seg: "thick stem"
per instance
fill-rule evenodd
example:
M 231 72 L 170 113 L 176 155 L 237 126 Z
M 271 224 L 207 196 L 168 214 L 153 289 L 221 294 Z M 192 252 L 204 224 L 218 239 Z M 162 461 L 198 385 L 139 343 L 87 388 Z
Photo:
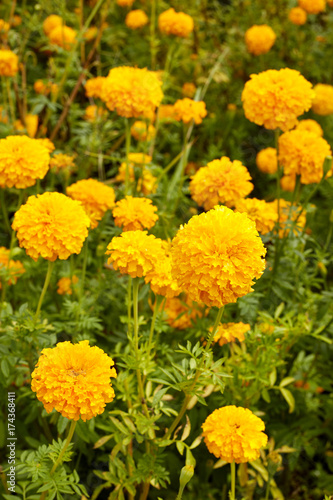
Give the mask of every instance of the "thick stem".
M 231 471 L 231 485 L 230 500 L 235 500 L 235 494 L 236 476 L 236 468 L 235 463 L 234 461 L 230 463 Z
M 44 283 L 44 285 L 40 296 L 36 312 L 34 318 L 34 325 L 35 325 L 38 319 L 42 305 L 44 297 L 48 287 L 55 262 L 48 261 L 48 268 Z

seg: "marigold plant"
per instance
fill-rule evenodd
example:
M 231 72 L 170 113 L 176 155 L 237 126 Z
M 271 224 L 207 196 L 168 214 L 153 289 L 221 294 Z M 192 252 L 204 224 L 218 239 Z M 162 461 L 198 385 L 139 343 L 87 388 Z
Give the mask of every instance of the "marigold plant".
M 95 78 L 89 79 L 85 84 L 86 97 L 98 98 L 101 97 L 103 85 L 105 80 L 105 77 L 97 77 Z
M 43 28 L 44 32 L 48 37 L 52 30 L 59 26 L 62 26 L 63 22 L 63 20 L 60 16 L 53 14 L 52 14 L 45 19 L 43 23 Z
M 24 266 L 20 260 L 14 260 L 10 258 L 11 253 L 10 249 L 4 247 L 0 247 L 0 271 L 5 270 L 7 271 L 8 275 L 6 282 L 10 285 L 15 284 L 20 276 L 25 272 Z M 0 276 L 0 288 L 2 288 L 2 282 L 4 278 Z
M 70 50 L 72 46 L 76 41 L 77 34 L 76 31 L 69 27 L 64 25 L 55 27 L 48 35 L 51 44 L 56 45 L 66 50 Z

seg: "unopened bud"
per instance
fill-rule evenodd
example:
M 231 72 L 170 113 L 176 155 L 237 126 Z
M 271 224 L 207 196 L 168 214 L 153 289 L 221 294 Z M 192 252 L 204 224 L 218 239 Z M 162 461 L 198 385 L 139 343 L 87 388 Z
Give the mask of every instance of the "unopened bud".
M 189 481 L 190 481 L 194 474 L 194 467 L 191 465 L 186 465 L 181 469 L 180 480 L 180 488 L 183 490 Z

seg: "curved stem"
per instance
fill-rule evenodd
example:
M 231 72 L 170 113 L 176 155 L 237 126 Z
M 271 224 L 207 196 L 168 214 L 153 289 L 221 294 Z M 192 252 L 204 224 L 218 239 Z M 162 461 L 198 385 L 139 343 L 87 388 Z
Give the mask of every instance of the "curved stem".
M 236 475 L 236 468 L 235 463 L 234 461 L 230 463 L 231 471 L 231 485 L 230 500 L 235 500 L 235 493 Z
M 34 325 L 35 325 L 39 316 L 44 297 L 50 281 L 51 276 L 54 266 L 55 262 L 48 261 L 48 268 L 44 283 L 44 285 L 40 296 L 36 312 L 34 318 Z

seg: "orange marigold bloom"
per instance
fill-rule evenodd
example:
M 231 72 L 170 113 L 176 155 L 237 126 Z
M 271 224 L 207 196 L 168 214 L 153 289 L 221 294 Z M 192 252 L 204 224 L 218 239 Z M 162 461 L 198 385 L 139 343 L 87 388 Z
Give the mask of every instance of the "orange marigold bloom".
M 288 17 L 291 22 L 296 25 L 303 25 L 306 23 L 307 19 L 307 14 L 305 10 L 303 8 L 299 7 L 294 7 L 296 8 L 292 8 L 289 12 Z
M 192 217 L 188 223 L 180 228 L 172 242 L 173 275 L 181 288 L 187 291 L 189 298 L 199 303 L 203 303 L 210 307 L 215 306 L 220 307 L 229 303 L 236 302 L 237 298 L 243 296 L 252 291 L 253 280 L 260 277 L 265 267 L 264 255 L 266 251 L 255 227 L 255 223 L 242 213 L 235 213 L 227 207 L 219 206 L 208 212 Z
M 55 27 L 48 35 L 51 44 L 54 44 L 66 50 L 70 50 L 72 46 L 76 42 L 76 38 L 77 34 L 76 31 L 69 27 L 64 25 Z
M 0 19 L 0 37 L 6 35 L 7 35 L 8 31 L 9 31 L 10 27 L 9 23 L 8 23 L 2 19 Z
M 36 93 L 44 95 L 48 95 L 50 92 L 53 93 L 57 92 L 58 88 L 58 85 L 49 81 L 45 83 L 44 82 L 43 80 L 36 80 L 34 84 L 34 89 Z
M 48 150 L 36 140 L 25 136 L 8 136 L 4 139 L 0 139 L 0 187 L 15 187 L 19 189 L 23 189 L 34 185 L 37 179 L 43 179 L 49 168 L 50 156 Z
M 43 23 L 43 27 L 44 33 L 48 36 L 56 27 L 64 25 L 63 24 L 63 20 L 60 16 L 56 15 L 50 15 L 45 19 Z
M 114 398 L 115 394 L 110 381 L 111 377 L 116 378 L 117 376 L 113 360 L 101 349 L 96 346 L 91 347 L 88 340 L 84 340 L 74 345 L 69 341 L 58 343 L 55 348 L 43 349 L 35 369 L 31 375 L 32 379 L 31 388 L 36 393 L 37 397 L 43 404 L 48 414 L 54 409 L 66 418 L 77 421 L 80 417 L 84 422 L 103 412 L 107 403 L 111 402 Z
M 321 127 L 315 120 L 310 119 L 307 119 L 299 121 L 296 127 L 297 130 L 305 131 L 314 133 L 315 134 L 320 137 L 322 137 L 324 133 L 322 128 Z
M 108 260 L 108 264 L 112 263 L 114 268 L 119 270 L 122 274 L 128 274 L 133 278 L 146 276 L 144 277 L 148 279 L 158 263 L 165 255 L 161 240 L 152 235 L 148 235 L 146 231 L 136 230 L 138 231 L 128 231 L 124 232 L 118 237 L 114 237 L 108 245 L 106 254 L 110 256 Z
M 107 210 L 113 208 L 115 204 L 115 194 L 113 188 L 108 186 L 101 182 L 91 178 L 81 180 L 66 188 L 66 192 L 70 197 L 81 202 L 91 222 L 91 228 L 93 229 L 98 226 L 98 221 L 102 219 Z
M 174 107 L 174 105 L 160 105 L 158 115 L 159 113 L 159 118 L 160 120 L 171 121 L 176 120 L 176 115 Z
M 202 311 L 197 304 L 182 294 L 182 296 L 178 297 L 167 298 L 165 305 L 164 310 L 167 316 L 166 320 L 169 325 L 173 328 L 180 330 L 184 330 L 192 327 L 196 320 L 198 318 L 202 317 Z
M 123 7 L 131 7 L 134 2 L 134 0 L 116 0 L 117 5 Z
M 169 299 L 173 298 L 180 294 L 181 290 L 178 286 L 177 281 L 173 278 L 172 273 L 172 258 L 165 253 L 164 258 L 159 259 L 155 266 L 153 270 L 149 275 L 149 278 L 145 278 L 146 283 L 150 283 L 151 290 L 156 294 L 163 296 Z
M 156 130 L 154 126 L 150 124 L 149 125 L 147 124 L 143 121 L 135 121 L 131 128 L 131 134 L 136 140 L 141 141 L 150 141 L 154 138 L 156 134 Z
M 301 183 L 305 184 L 316 183 L 320 182 L 323 175 L 323 165 L 326 157 L 332 154 L 331 148 L 324 138 L 318 137 L 315 133 L 295 129 L 281 135 L 279 139 L 279 160 L 284 169 L 284 175 L 301 175 Z M 332 175 L 332 170 L 329 174 Z
M 192 98 L 195 94 L 196 90 L 196 86 L 191 82 L 187 82 L 183 84 L 182 89 L 182 93 L 185 97 Z
M 6 76 L 11 77 L 15 76 L 18 71 L 18 57 L 15 53 L 10 50 L 6 49 L 0 49 L 0 76 Z
M 73 277 L 72 278 L 68 277 L 64 277 L 60 279 L 57 283 L 57 288 L 58 286 L 57 293 L 60 295 L 72 295 L 73 290 L 73 287 L 79 280 L 77 276 L 73 275 Z
M 265 428 L 264 422 L 258 417 L 253 414 L 249 409 L 238 407 L 233 405 L 217 409 L 209 415 L 202 426 L 204 439 L 209 451 L 217 457 L 222 459 L 229 463 L 234 462 L 238 463 L 243 463 L 256 460 L 260 455 L 259 449 L 266 445 L 268 440 L 267 435 L 262 432 Z
M 180 37 L 187 38 L 192 32 L 194 28 L 194 22 L 192 17 L 182 12 L 176 12 L 172 7 L 159 15 L 158 20 L 158 25 L 159 29 L 163 34 L 168 35 L 174 35 Z
M 58 173 L 61 171 L 65 171 L 68 173 L 72 173 L 76 168 L 75 160 L 75 156 L 73 155 L 69 155 L 61 153 L 58 153 L 51 158 L 50 164 L 50 168 L 54 169 L 55 172 Z
M 326 2 L 326 0 L 298 0 L 298 3 L 299 7 L 303 8 L 307 13 L 312 14 L 317 14 L 325 10 Z
M 54 261 L 58 258 L 65 261 L 72 253 L 80 253 L 83 243 L 88 234 L 88 229 L 90 221 L 80 203 L 71 199 L 63 194 L 55 192 L 45 192 L 44 194 L 35 196 L 30 196 L 27 201 L 15 214 L 12 228 L 16 231 L 20 246 L 25 248 L 27 254 L 35 261 L 41 256 L 50 261 Z
M 224 204 L 229 207 L 234 206 L 237 200 L 246 196 L 253 190 L 253 185 L 250 181 L 251 177 L 246 167 L 241 164 L 238 160 L 232 161 L 227 157 L 223 157 L 219 160 L 214 160 L 208 163 L 206 167 L 202 167 L 191 177 L 190 188 L 190 192 L 193 199 L 199 206 L 203 206 L 205 210 L 209 210 L 219 203 Z
M 247 214 L 249 218 L 255 222 L 257 231 L 262 234 L 266 234 L 272 230 L 277 220 L 277 215 L 276 210 L 274 204 L 261 200 L 254 198 L 248 198 L 246 199 L 241 199 L 236 202 L 236 211 Z
M 285 191 L 292 192 L 294 191 L 296 183 L 296 175 L 283 175 L 285 176 L 281 177 L 280 182 L 281 189 Z
M 162 82 L 155 72 L 143 69 L 124 66 L 111 69 L 103 84 L 101 97 L 111 111 L 116 111 L 118 115 L 129 118 L 143 116 L 148 113 L 152 113 L 160 103 L 163 97 L 162 86 Z
M 43 146 L 47 149 L 49 153 L 51 153 L 55 150 L 55 146 L 50 139 L 46 138 L 42 138 L 40 139 L 35 139 L 39 144 Z
M 312 104 L 312 108 L 313 112 L 319 115 L 325 116 L 333 114 L 333 86 L 324 84 L 317 84 L 314 88 L 315 95 Z
M 89 80 L 85 83 L 85 89 L 87 98 L 88 97 L 96 98 L 100 98 L 101 97 L 102 89 L 105 79 L 105 77 L 97 77 Z
M 255 25 L 248 29 L 245 34 L 245 40 L 248 52 L 254 55 L 260 55 L 269 52 L 274 44 L 276 39 L 276 35 L 270 26 L 265 24 L 263 25 Z
M 118 201 L 112 211 L 113 216 L 115 220 L 115 225 L 123 228 L 123 231 L 130 231 L 148 229 L 154 226 L 159 217 L 155 212 L 157 211 L 157 207 L 153 205 L 151 200 L 147 198 L 135 198 L 131 196 L 126 196 L 123 200 Z
M 206 105 L 204 101 L 195 101 L 188 98 L 177 100 L 173 107 L 174 111 L 175 119 L 179 121 L 181 120 L 185 123 L 190 123 L 193 119 L 195 123 L 198 124 L 202 123 L 202 119 L 207 115 Z
M 140 9 L 136 9 L 131 11 L 127 14 L 125 19 L 125 23 L 127 27 L 134 30 L 137 29 L 144 27 L 149 21 L 149 19 L 147 15 L 144 11 Z
M 2 282 L 5 281 L 10 285 L 15 284 L 20 276 L 26 271 L 22 263 L 18 261 L 10 259 L 11 251 L 4 247 L 0 247 L 0 290 L 2 287 Z
M 251 75 L 251 79 L 246 83 L 242 94 L 242 98 L 245 115 L 249 120 L 268 129 L 274 129 L 279 128 L 284 131 L 291 129 L 297 124 L 297 117 L 310 109 L 314 95 L 312 88 L 312 84 L 305 79 L 298 71 L 287 68 L 279 70 L 268 70 L 256 75 Z
M 101 107 L 99 107 L 95 105 L 89 105 L 85 110 L 84 119 L 92 123 L 96 121 L 99 118 L 103 117 L 107 115 L 107 111 Z
M 277 152 L 275 148 L 273 148 L 269 147 L 262 150 L 258 153 L 256 158 L 256 162 L 258 169 L 264 173 L 267 173 L 272 174 L 276 173 L 278 168 L 277 157 Z
M 234 342 L 238 339 L 240 343 L 246 339 L 244 334 L 250 330 L 250 325 L 240 322 L 238 323 L 220 323 L 216 332 L 214 336 L 214 342 L 218 342 L 220 346 L 229 343 Z M 213 327 L 208 330 L 212 332 Z

